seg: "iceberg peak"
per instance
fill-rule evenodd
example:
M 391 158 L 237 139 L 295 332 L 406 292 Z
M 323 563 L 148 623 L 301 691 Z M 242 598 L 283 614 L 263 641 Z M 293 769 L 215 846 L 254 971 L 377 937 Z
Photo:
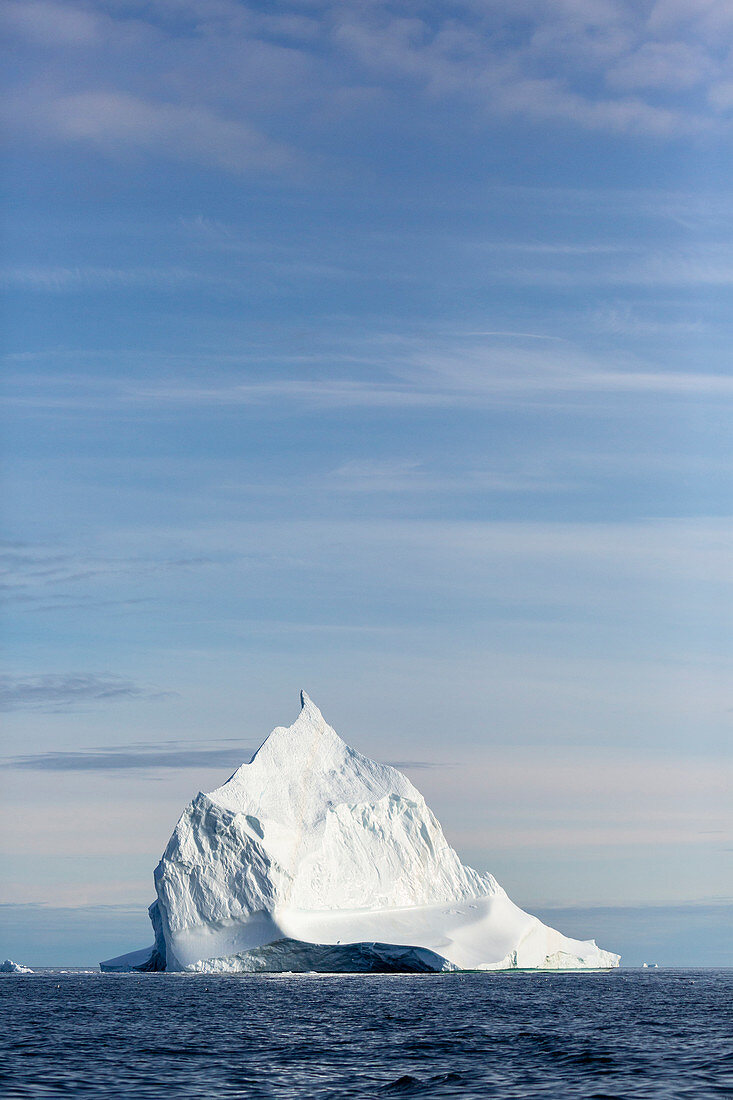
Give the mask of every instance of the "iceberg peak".
M 305 723 L 309 723 L 314 726 L 321 732 L 325 730 L 330 730 L 319 708 L 303 689 L 300 693 L 301 710 L 295 723 L 288 729 L 294 732 L 300 732 L 302 727 Z M 277 727 L 280 729 L 284 727 Z
M 309 706 L 317 711 L 318 709 L 305 691 L 301 689 L 300 694 L 301 708 L 305 709 Z

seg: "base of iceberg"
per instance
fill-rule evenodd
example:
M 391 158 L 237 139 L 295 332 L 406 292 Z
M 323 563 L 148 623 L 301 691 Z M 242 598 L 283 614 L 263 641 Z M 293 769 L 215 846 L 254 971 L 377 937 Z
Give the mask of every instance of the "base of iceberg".
M 383 943 L 319 944 L 289 939 L 282 939 L 237 955 L 208 959 L 193 964 L 186 969 L 190 972 L 217 973 L 430 973 L 459 969 L 433 952 L 417 947 Z
M 194 973 L 325 972 L 432 972 L 466 970 L 603 970 L 618 966 L 619 956 L 598 948 L 594 941 L 570 939 L 518 908 L 492 876 L 463 865 L 419 791 L 395 768 L 369 760 L 344 743 L 304 693 L 301 714 L 293 726 L 276 728 L 248 764 L 243 764 L 225 784 L 208 794 L 199 793 L 183 812 L 154 875 L 157 897 L 149 912 L 155 935 L 155 946 L 99 964 L 107 972 L 163 970 Z

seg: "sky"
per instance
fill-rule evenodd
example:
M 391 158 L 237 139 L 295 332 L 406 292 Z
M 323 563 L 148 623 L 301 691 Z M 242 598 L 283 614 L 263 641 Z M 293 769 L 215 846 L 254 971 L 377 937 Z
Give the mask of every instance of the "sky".
M 4 636 L 0 952 L 31 964 L 86 964 L 151 942 L 145 907 L 153 899 L 152 870 L 186 801 L 221 782 L 276 726 L 294 721 L 303 687 L 345 739 L 370 756 L 400 765 L 425 795 L 463 859 L 495 874 L 514 901 L 571 934 L 592 936 L 630 965 L 730 965 L 731 878 L 733 539 L 731 465 L 733 226 L 733 9 L 727 0 L 290 0 L 7 0 L 0 12 L 7 49 L 2 246 Z

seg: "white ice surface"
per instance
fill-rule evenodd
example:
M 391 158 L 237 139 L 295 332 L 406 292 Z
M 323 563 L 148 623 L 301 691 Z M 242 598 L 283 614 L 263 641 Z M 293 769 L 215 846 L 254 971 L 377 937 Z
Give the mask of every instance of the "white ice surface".
M 10 959 L 5 959 L 0 965 L 0 973 L 28 974 L 32 974 L 33 970 L 30 968 L 21 964 L 17 963 Z
M 276 727 L 249 764 L 242 765 L 224 785 L 207 794 L 200 793 L 184 811 L 154 875 L 158 901 L 152 912 L 159 952 L 164 950 L 168 970 L 339 969 L 377 959 L 442 969 L 606 968 L 618 965 L 618 956 L 600 950 L 593 941 L 570 940 L 514 906 L 493 877 L 463 865 L 421 795 L 404 775 L 390 766 L 375 763 L 347 746 L 325 721 L 317 707 L 303 693 L 301 714 L 291 728 Z M 124 962 L 123 957 L 105 963 L 105 968 Z

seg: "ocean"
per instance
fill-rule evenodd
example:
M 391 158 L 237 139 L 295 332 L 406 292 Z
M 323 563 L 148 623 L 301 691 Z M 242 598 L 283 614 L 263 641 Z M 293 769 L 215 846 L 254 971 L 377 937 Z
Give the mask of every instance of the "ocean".
M 623 969 L 608 973 L 475 973 L 428 975 L 110 975 L 46 970 L 32 975 L 0 975 L 0 1094 L 5 1098 L 66 1097 L 103 1098 L 308 1098 L 313 1100 L 398 1097 L 529 1098 L 601 1100 L 639 1098 L 715 1098 L 733 1096 L 733 970 L 643 970 Z

